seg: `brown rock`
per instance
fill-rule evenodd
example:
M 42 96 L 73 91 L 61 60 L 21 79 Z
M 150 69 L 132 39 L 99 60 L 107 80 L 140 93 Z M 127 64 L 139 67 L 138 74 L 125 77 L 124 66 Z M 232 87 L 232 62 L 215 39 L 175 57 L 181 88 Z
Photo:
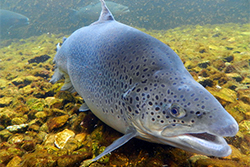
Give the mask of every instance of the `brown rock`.
M 6 167 L 20 167 L 20 164 L 22 160 L 22 158 L 18 156 L 16 156 L 12 158 L 11 161 L 10 160 Z
M 51 131 L 56 128 L 58 128 L 62 126 L 68 121 L 69 117 L 68 115 L 61 115 L 63 116 L 55 117 L 53 118 L 48 121 L 47 123 L 49 130 L 50 131 Z

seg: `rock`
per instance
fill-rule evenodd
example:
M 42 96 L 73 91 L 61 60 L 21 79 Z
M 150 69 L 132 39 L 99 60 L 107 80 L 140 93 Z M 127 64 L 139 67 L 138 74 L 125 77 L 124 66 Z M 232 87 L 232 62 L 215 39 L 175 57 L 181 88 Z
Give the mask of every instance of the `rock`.
M 39 113 L 38 111 L 35 115 L 35 117 L 43 121 L 44 123 L 45 119 L 46 121 L 47 115 L 45 112 L 41 111 Z
M 237 71 L 235 67 L 229 63 L 226 63 L 225 72 L 226 73 L 236 73 Z
M 232 55 L 228 56 L 223 59 L 227 62 L 230 62 L 234 60 L 234 56 Z
M 239 129 L 244 135 L 244 132 L 249 133 L 250 125 L 250 120 L 244 120 L 240 122 L 239 125 Z
M 28 141 L 24 141 L 22 146 L 20 147 L 23 149 L 28 152 L 34 151 L 35 150 L 35 146 L 36 144 L 35 140 L 30 140 Z
M 242 141 L 240 145 L 240 149 L 243 154 L 248 155 L 250 154 L 250 143 L 246 141 Z
M 10 131 L 11 132 L 22 132 L 26 130 L 29 125 L 30 124 L 22 124 L 18 125 L 14 125 L 6 127 L 6 129 Z
M 20 167 L 20 163 L 22 162 L 22 158 L 18 156 L 16 156 L 12 158 L 6 166 L 7 167 Z
M 250 112 L 247 112 L 245 113 L 246 119 L 250 120 Z
M 11 144 L 17 144 L 22 142 L 23 140 L 24 142 L 24 135 L 22 134 L 18 134 L 14 135 L 10 137 L 9 136 L 8 142 Z
M 64 149 L 68 151 L 70 153 L 71 153 L 79 148 L 80 144 L 78 142 L 75 138 L 69 138 L 64 147 Z
M 213 82 L 214 81 L 209 78 L 202 78 L 204 77 L 200 78 L 196 81 L 198 82 L 204 87 L 210 86 L 208 87 L 212 87 L 216 84 Z
M 53 115 L 59 116 L 66 115 L 67 115 L 67 112 L 63 110 L 55 108 L 53 108 L 52 110 L 51 108 L 52 114 Z
M 1 124 L 5 126 L 8 126 L 13 118 L 18 114 L 14 111 L 7 108 L 5 108 L 1 110 L 0 113 L 0 121 L 1 119 L 0 124 Z
M 34 76 L 39 76 L 46 79 L 50 77 L 50 74 L 51 72 L 45 69 L 39 69 L 41 68 L 37 69 L 37 71 L 34 71 L 33 75 L 34 73 Z
M 2 125 L 0 125 L 0 131 L 4 130 L 6 128 Z
M 250 95 L 249 97 L 250 93 L 250 89 L 238 89 L 237 91 L 239 100 L 241 100 L 245 103 L 250 105 Z
M 241 82 L 243 79 L 241 75 L 237 73 L 226 73 L 226 76 L 229 78 L 233 79 L 238 82 Z
M 30 86 L 32 85 L 28 85 L 24 87 L 19 90 L 23 92 L 23 94 L 27 94 L 28 95 L 33 93 L 37 88 Z
M 86 138 L 87 134 L 85 133 L 79 133 L 81 134 L 77 134 L 75 137 L 75 138 L 79 143 L 83 143 L 83 142 Z
M 189 162 L 190 160 L 192 164 L 193 164 L 197 163 L 195 162 L 201 159 L 208 159 L 210 158 L 204 155 L 196 154 L 192 156 L 189 158 Z
M 184 65 L 187 69 L 191 69 L 195 67 L 197 64 L 189 60 L 187 61 L 186 61 Z
M 27 61 L 31 64 L 31 63 L 35 63 L 39 64 L 39 63 L 47 61 L 47 60 L 51 57 L 49 56 L 45 54 L 46 55 L 37 56 Z
M 250 84 L 250 78 L 246 77 L 245 77 L 241 83 L 244 84 Z
M 26 123 L 28 119 L 27 116 L 22 116 L 24 117 L 16 117 L 11 120 L 11 124 L 15 125 L 19 125 L 24 124 Z
M 245 108 L 242 108 L 244 107 L 240 105 L 244 104 L 243 105 L 245 104 L 241 101 L 238 101 L 236 102 L 225 106 L 226 111 L 228 111 L 230 115 L 232 115 L 235 119 L 238 122 L 242 122 L 240 121 L 244 120 L 244 116 L 245 115 L 241 114 L 246 112 Z
M 75 155 L 71 155 L 61 156 L 57 161 L 57 163 L 58 167 L 64 167 L 75 166 L 75 164 L 77 164 L 81 162 L 83 160 L 91 156 L 90 155 L 89 153 L 82 153 L 84 154 Z
M 32 124 L 34 125 L 30 125 L 28 130 L 33 130 L 31 131 L 39 132 L 40 126 L 38 125 Z
M 217 69 L 221 71 L 225 66 L 225 64 L 222 60 L 218 59 L 215 60 L 211 63 L 212 65 L 213 66 Z
M 4 164 L 2 165 L 6 164 L 12 159 L 13 155 L 11 155 L 11 153 L 6 149 L 1 149 L 0 152 L 0 164 Z
M 63 115 L 61 116 L 55 117 L 50 119 L 50 120 L 47 121 L 47 126 L 48 124 L 49 131 L 52 131 L 53 129 L 58 128 L 62 126 L 68 121 L 69 117 L 69 115 Z
M 206 68 L 210 65 L 210 61 L 203 61 L 205 62 L 198 63 L 198 66 L 201 68 Z
M 37 134 L 37 139 L 39 144 L 40 143 L 43 141 L 44 141 L 44 140 L 48 134 L 46 133 L 47 132 L 41 131 Z
M 53 167 L 57 166 L 57 162 L 56 162 L 58 158 L 53 155 L 49 154 L 46 150 L 42 150 L 40 151 L 35 151 L 37 152 L 27 154 L 22 157 L 23 161 L 21 164 L 21 166 L 28 167 L 34 167 L 32 166 L 36 167 L 40 166 Z
M 49 130 L 47 122 L 45 123 L 40 127 L 39 131 L 41 131 L 48 132 Z
M 0 138 L 4 140 L 8 139 L 12 134 L 11 132 L 10 134 L 10 131 L 6 129 L 5 129 L 1 131 L 0 132 Z
M 63 130 L 63 131 L 56 134 L 55 137 L 55 142 L 54 142 L 57 147 L 61 149 L 64 148 L 65 144 L 66 144 L 70 137 L 74 137 L 75 135 L 75 133 L 73 131 L 67 129 Z
M 46 103 L 52 108 L 63 108 L 64 104 L 63 103 L 63 99 L 59 99 L 54 97 L 47 97 L 45 100 Z
M 66 104 L 70 102 L 75 103 L 75 100 L 73 95 L 71 95 L 73 94 L 67 91 L 59 91 L 55 96 L 56 98 L 63 99 L 63 103 Z
M 229 160 L 225 161 L 227 160 L 217 159 L 210 158 L 208 159 L 203 159 L 197 160 L 195 164 L 193 164 L 193 166 L 202 167 L 233 167 L 240 166 L 237 164 L 239 163 L 232 160 Z
M 39 77 L 35 77 L 35 76 L 30 75 L 28 76 L 20 76 L 12 80 L 11 82 L 16 86 L 22 85 L 22 87 L 24 87 L 30 84 L 31 82 L 40 80 L 40 79 Z
M 0 98 L 0 107 L 4 107 L 10 105 L 12 103 L 13 99 L 13 97 L 7 97 L 3 96 L 5 97 Z
M 229 103 L 234 103 L 236 101 L 237 97 L 237 96 L 236 92 L 232 90 L 227 88 L 223 88 L 218 91 L 219 90 L 211 89 L 209 87 L 206 89 L 208 89 L 210 93 L 218 99 L 223 106 Z
M 0 89 L 3 89 L 7 87 L 9 82 L 8 80 L 2 79 L 0 77 Z M 1 94 L 0 96 L 1 98 Z
M 38 111 L 43 111 L 44 109 L 45 103 L 44 105 L 44 100 L 43 99 L 39 99 L 32 97 L 33 98 L 29 98 L 26 102 L 27 105 L 30 109 Z

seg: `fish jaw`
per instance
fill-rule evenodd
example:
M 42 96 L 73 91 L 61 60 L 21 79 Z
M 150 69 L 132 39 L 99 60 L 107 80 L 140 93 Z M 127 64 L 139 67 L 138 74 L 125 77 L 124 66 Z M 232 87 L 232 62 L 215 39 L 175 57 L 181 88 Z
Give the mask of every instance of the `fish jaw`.
M 129 8 L 127 7 L 126 7 L 121 10 L 121 14 L 124 14 L 130 12 Z
M 198 134 L 193 133 L 180 135 L 169 137 L 165 140 L 166 144 L 170 142 L 170 145 L 180 148 L 184 150 L 205 155 L 219 157 L 224 157 L 230 155 L 232 151 L 230 147 L 222 136 L 211 135 L 211 134 L 205 132 L 203 133 L 196 133 Z

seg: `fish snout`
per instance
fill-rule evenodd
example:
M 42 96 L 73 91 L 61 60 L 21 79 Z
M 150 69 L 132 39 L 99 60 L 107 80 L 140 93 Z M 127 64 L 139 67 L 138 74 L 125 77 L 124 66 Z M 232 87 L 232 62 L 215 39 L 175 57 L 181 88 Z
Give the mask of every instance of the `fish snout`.
M 232 123 L 228 123 L 223 126 L 216 124 L 215 125 L 215 126 L 210 127 L 210 131 L 209 129 L 210 132 L 219 136 L 228 137 L 232 137 L 236 135 L 239 129 L 237 122 L 232 118 L 234 120 L 230 121 Z

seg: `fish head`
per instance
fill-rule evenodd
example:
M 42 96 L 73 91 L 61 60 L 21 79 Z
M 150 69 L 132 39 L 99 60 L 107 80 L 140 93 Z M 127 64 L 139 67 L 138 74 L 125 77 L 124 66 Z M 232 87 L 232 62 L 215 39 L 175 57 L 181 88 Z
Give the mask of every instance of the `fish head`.
M 9 31 L 10 29 L 15 28 L 21 27 L 29 24 L 29 19 L 25 16 L 21 14 L 6 10 L 0 9 L 0 22 L 5 23 L 1 25 L 1 29 Z
M 167 70 L 158 70 L 145 84 L 141 83 L 135 86 L 126 96 L 127 104 L 131 105 L 128 109 L 128 119 L 132 120 L 133 124 L 138 130 L 140 137 L 153 142 L 170 145 L 193 152 L 220 157 L 227 156 L 231 153 L 231 149 L 228 145 L 223 137 L 234 136 L 238 131 L 238 124 L 234 119 L 222 106 L 212 94 L 207 91 L 204 87 L 194 80 L 190 74 L 186 70 L 182 72 L 171 72 Z
M 17 18 L 13 18 L 13 22 L 12 20 L 14 27 L 21 27 L 29 24 L 29 18 L 22 16 L 21 16 Z

